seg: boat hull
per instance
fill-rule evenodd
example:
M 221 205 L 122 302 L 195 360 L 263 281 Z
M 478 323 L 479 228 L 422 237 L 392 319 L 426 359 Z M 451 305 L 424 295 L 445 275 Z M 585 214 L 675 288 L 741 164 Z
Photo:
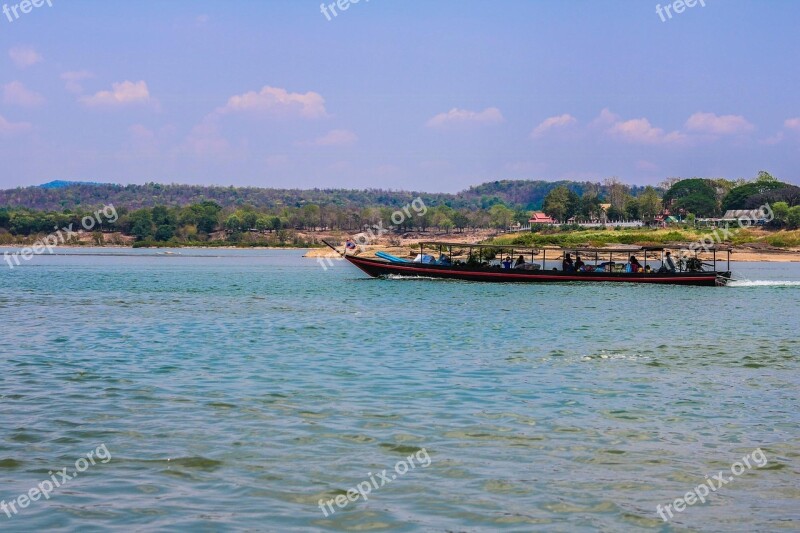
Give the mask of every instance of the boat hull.
M 730 279 L 730 272 L 712 272 L 642 273 L 602 272 L 573 272 L 487 268 L 478 268 L 466 266 L 452 266 L 416 263 L 396 263 L 348 255 L 344 258 L 371 277 L 386 277 L 390 276 L 419 277 L 485 282 L 517 282 L 528 283 L 565 282 L 606 282 L 706 286 L 724 285 Z

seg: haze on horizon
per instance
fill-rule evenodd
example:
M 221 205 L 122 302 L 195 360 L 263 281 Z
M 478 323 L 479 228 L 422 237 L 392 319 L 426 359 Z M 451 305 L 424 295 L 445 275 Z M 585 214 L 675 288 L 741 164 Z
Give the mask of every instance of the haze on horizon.
M 155 182 L 297 188 L 378 188 L 454 192 L 494 179 L 600 180 L 614 175 L 628 183 L 655 184 L 669 177 L 753 177 L 762 169 L 784 181 L 800 184 L 800 40 L 797 36 L 800 4 L 792 1 L 706 0 L 662 22 L 654 2 L 640 0 L 467 2 L 363 0 L 334 16 L 321 12 L 319 0 L 120 2 L 54 1 L 23 13 L 0 15 L 0 188 L 34 185 L 57 179 L 122 183 Z

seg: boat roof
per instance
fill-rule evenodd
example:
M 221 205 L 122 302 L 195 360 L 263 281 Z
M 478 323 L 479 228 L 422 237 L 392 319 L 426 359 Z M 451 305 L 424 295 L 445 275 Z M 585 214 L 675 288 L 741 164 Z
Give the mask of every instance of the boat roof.
M 698 242 L 692 243 L 671 243 L 667 245 L 649 245 L 645 246 L 627 245 L 619 245 L 615 247 L 566 246 L 546 246 L 540 247 L 534 246 L 476 243 L 463 243 L 436 241 L 419 241 L 418 246 L 437 246 L 471 248 L 481 248 L 525 250 L 546 250 L 588 253 L 620 253 L 665 251 L 681 249 L 692 249 L 692 245 L 699 251 L 731 251 L 731 246 L 719 244 L 702 245 Z

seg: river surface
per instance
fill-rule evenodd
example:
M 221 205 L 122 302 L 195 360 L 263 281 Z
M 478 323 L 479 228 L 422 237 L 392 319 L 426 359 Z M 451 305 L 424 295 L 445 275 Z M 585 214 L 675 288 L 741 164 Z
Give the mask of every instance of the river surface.
M 15 502 L 16 512 L 0 510 L 1 531 L 599 531 L 796 531 L 800 525 L 800 263 L 731 264 L 738 282 L 725 288 L 598 284 L 506 285 L 423 280 L 371 280 L 349 264 L 336 262 L 327 270 L 298 251 L 174 250 L 85 250 L 35 258 L 13 269 L 0 262 L 0 501 Z M 674 502 L 721 471 L 730 479 L 702 501 L 676 511 Z M 673 503 L 668 523 L 656 511 Z M 746 456 L 751 465 L 731 474 Z

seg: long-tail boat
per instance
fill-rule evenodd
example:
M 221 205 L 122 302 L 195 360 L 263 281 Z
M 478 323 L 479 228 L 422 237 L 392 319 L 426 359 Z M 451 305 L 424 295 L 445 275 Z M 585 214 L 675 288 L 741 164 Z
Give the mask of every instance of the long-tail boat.
M 718 245 L 702 248 L 703 258 L 699 257 L 702 251 L 683 247 L 639 246 L 610 248 L 568 247 L 557 248 L 553 247 L 539 248 L 506 245 L 439 242 L 421 242 L 415 259 L 405 259 L 381 252 L 378 258 L 359 257 L 358 252 L 350 253 L 347 246 L 341 251 L 331 243 L 322 241 L 348 261 L 371 277 L 414 277 L 489 282 L 613 282 L 705 286 L 723 286 L 731 279 L 729 247 Z M 577 269 L 563 268 L 563 260 L 567 254 L 580 257 L 584 265 Z M 673 260 L 675 271 L 661 267 L 668 265 L 664 254 L 671 250 L 681 250 L 680 257 Z M 727 259 L 719 259 L 720 263 L 726 263 L 726 270 L 717 270 L 719 252 L 727 253 Z M 636 267 L 630 268 L 631 258 L 636 258 Z M 426 250 L 436 252 L 439 257 L 426 254 Z

